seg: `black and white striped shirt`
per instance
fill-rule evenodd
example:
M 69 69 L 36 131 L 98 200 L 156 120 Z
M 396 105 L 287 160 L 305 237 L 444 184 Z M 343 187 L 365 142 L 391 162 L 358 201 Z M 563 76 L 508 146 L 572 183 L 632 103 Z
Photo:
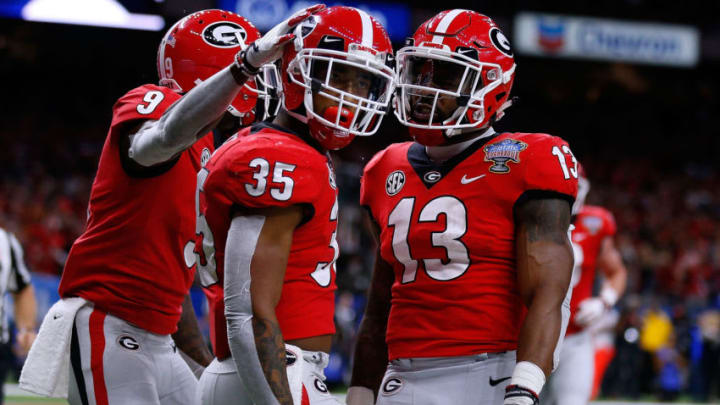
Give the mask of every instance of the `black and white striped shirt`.
M 23 249 L 15 236 L 0 227 L 0 298 L 0 338 L 0 342 L 4 343 L 9 340 L 8 321 L 5 305 L 5 294 L 8 292 L 19 292 L 30 283 L 30 274 L 25 264 L 23 256 Z

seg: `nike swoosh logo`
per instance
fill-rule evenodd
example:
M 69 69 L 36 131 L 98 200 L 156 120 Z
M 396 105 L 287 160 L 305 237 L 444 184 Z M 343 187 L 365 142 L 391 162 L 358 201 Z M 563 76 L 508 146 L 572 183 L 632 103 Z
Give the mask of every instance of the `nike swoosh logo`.
M 507 377 L 496 379 L 491 378 L 493 377 L 489 377 L 489 382 L 490 386 L 495 386 L 503 382 L 504 381 L 508 380 L 512 377 Z
M 467 178 L 464 174 L 461 180 L 461 184 L 468 184 L 482 178 L 486 176 L 486 174 L 482 174 L 482 175 L 470 178 Z

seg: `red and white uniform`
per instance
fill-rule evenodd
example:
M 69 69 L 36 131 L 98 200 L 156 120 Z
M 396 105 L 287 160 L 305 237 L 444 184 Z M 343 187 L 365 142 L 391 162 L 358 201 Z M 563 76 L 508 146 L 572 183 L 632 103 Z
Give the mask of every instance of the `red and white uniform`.
M 607 237 L 614 237 L 616 230 L 616 224 L 612 213 L 601 207 L 584 205 L 576 217 L 574 222 L 575 228 L 572 233 L 572 240 L 575 253 L 575 266 L 571 283 L 573 290 L 571 302 L 571 319 L 565 336 L 569 336 L 578 332 L 584 328 L 575 323 L 575 316 L 582 301 L 592 297 L 592 291 L 596 270 L 596 262 L 603 240 Z
M 339 253 L 336 237 L 337 219 L 337 194 L 334 171 L 328 156 L 315 150 L 298 136 L 279 127 L 266 124 L 256 124 L 241 131 L 238 136 L 229 140 L 217 151 L 198 177 L 200 214 L 199 223 L 208 225 L 198 234 L 197 247 L 204 247 L 197 267 L 210 303 L 211 323 L 211 339 L 216 356 L 221 360 L 230 357 L 223 299 L 223 270 L 227 233 L 237 207 L 259 208 L 264 207 L 284 207 L 299 204 L 308 206 L 308 218 L 295 230 L 285 274 L 283 290 L 276 312 L 283 338 L 291 340 L 334 333 L 334 309 L 335 273 L 334 263 Z M 207 244 L 209 234 L 214 244 Z
M 154 176 L 136 177 L 126 172 L 120 158 L 119 138 L 128 136 L 128 129 L 139 124 L 144 120 L 157 120 L 181 96 L 167 88 L 148 84 L 132 90 L 120 98 L 114 106 L 111 126 L 100 158 L 98 170 L 91 192 L 86 231 L 73 244 L 66 263 L 59 289 L 61 297 L 79 296 L 93 303 L 96 309 L 111 314 L 143 329 L 158 334 L 174 333 L 181 314 L 181 305 L 194 277 L 193 261 L 184 254 L 186 246 L 193 241 L 195 230 L 195 213 L 193 203 L 196 173 L 201 167 L 201 159 L 208 158 L 213 149 L 212 138 L 206 136 L 180 155 L 178 159 L 162 166 Z
M 577 192 L 577 166 L 567 143 L 558 137 L 529 133 L 504 133 L 476 142 L 461 153 L 442 164 L 435 164 L 427 156 L 424 146 L 411 142 L 392 145 L 376 155 L 366 167 L 361 186 L 361 204 L 368 206 L 381 231 L 380 254 L 393 268 L 396 277 L 392 289 L 392 303 L 387 330 L 389 359 L 472 355 L 516 350 L 519 331 L 526 312 L 516 284 L 515 229 L 513 210 L 519 201 L 536 196 L 564 197 L 572 203 Z

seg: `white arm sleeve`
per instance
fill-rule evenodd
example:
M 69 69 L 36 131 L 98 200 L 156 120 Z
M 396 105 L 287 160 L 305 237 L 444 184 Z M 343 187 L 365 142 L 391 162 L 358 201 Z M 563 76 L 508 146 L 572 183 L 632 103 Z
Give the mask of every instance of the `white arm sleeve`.
M 167 110 L 159 120 L 150 120 L 145 122 L 135 134 L 130 135 L 130 146 L 128 152 L 128 156 L 142 166 L 150 166 L 167 161 L 179 153 L 188 148 L 207 130 L 210 125 L 220 118 L 242 87 L 237 84 L 228 66 L 196 86 Z
M 251 277 L 250 268 L 253 255 L 265 220 L 265 216 L 238 216 L 233 219 L 228 233 L 226 247 L 224 281 L 224 297 L 229 345 L 233 360 L 236 365 L 238 374 L 254 404 L 279 404 L 272 391 L 265 377 L 256 350 L 252 322 L 253 315 L 250 289 Z

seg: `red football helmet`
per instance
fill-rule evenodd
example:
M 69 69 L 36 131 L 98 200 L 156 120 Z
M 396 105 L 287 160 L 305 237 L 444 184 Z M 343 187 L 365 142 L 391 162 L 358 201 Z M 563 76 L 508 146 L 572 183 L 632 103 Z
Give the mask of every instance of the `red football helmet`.
M 516 67 L 512 49 L 507 39 L 491 18 L 473 11 L 456 9 L 441 12 L 421 25 L 405 46 L 397 52 L 397 82 L 398 92 L 394 102 L 395 114 L 401 123 L 409 127 L 411 135 L 421 144 L 438 145 L 467 128 L 481 128 L 500 118 L 511 103 L 508 99 L 513 82 Z M 453 99 L 457 107 L 441 116 L 442 107 L 448 99 Z
M 363 11 L 352 7 L 336 6 L 322 10 L 294 28 L 296 38 L 293 46 L 287 46 L 282 59 L 284 107 L 290 115 L 308 124 L 312 136 L 326 149 L 339 149 L 349 144 L 355 135 L 362 136 L 372 135 L 376 132 L 387 109 L 394 87 L 394 77 L 392 67 L 392 46 L 386 31 L 378 21 Z M 314 105 L 313 94 L 320 96 L 318 106 Z
M 223 10 L 211 9 L 193 13 L 181 19 L 168 30 L 160 43 L 157 56 L 157 65 L 160 85 L 167 86 L 180 93 L 186 93 L 196 85 L 232 63 L 237 53 L 262 35 L 249 20 L 235 13 Z M 271 83 L 278 83 L 279 79 L 271 78 L 278 75 L 274 65 L 266 65 L 254 81 L 248 80 L 227 110 L 242 119 L 243 126 L 255 122 L 256 106 L 259 96 L 263 102 L 261 106 L 266 107 L 271 104 L 269 100 L 277 90 Z M 273 113 L 265 108 L 262 115 Z

